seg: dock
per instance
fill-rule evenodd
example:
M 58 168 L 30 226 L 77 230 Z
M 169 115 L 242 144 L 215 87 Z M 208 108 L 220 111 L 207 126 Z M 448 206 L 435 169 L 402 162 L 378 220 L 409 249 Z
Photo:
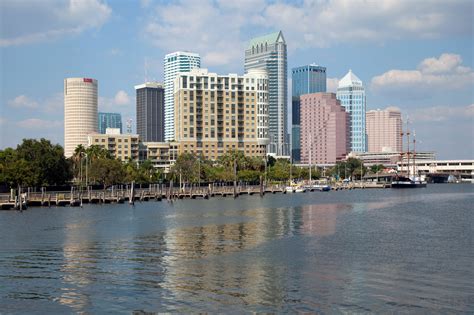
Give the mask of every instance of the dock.
M 266 194 L 275 194 L 277 193 L 286 194 L 286 185 L 227 185 L 209 184 L 208 186 L 184 185 L 180 187 L 176 187 L 172 185 L 158 184 L 151 184 L 146 188 L 142 188 L 131 185 L 117 185 L 106 189 L 96 190 L 91 189 L 91 187 L 85 188 L 72 187 L 70 191 L 46 191 L 43 187 L 40 192 L 29 189 L 23 189 L 18 195 L 18 191 L 12 189 L 11 194 L 0 194 L 0 210 L 25 210 L 31 207 L 82 207 L 83 204 L 100 204 L 123 203 L 127 202 L 133 205 L 135 202 L 171 200 L 180 199 L 207 199 L 215 197 L 231 197 L 236 198 L 242 195 L 258 195 L 262 197 Z M 390 184 L 366 182 L 361 184 L 357 183 L 352 183 L 348 185 L 337 185 L 331 186 L 332 191 L 344 190 L 378 188 L 389 188 Z M 319 189 L 311 189 L 308 191 L 319 191 Z

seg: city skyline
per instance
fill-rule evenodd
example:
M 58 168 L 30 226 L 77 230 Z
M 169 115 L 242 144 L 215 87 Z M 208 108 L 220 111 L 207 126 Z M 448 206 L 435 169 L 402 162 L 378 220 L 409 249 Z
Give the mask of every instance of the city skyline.
M 330 1 L 319 6 L 309 3 L 272 3 L 244 1 L 236 4 L 217 2 L 175 2 L 161 3 L 143 0 L 141 4 L 113 2 L 105 3 L 91 0 L 67 3 L 47 2 L 26 4 L 4 1 L 0 5 L 4 26 L 1 31 L 2 74 L 0 126 L 1 130 L 0 147 L 16 146 L 24 138 L 45 137 L 64 146 L 62 82 L 67 77 L 91 77 L 100 81 L 99 100 L 99 111 L 122 113 L 123 120 L 135 119 L 134 85 L 144 82 L 145 76 L 163 83 L 163 58 L 167 53 L 178 50 L 189 50 L 201 54 L 203 66 L 216 73 L 244 73 L 244 56 L 243 51 L 252 38 L 279 30 L 284 34 L 288 49 L 288 69 L 315 62 L 327 68 L 328 92 L 335 92 L 335 83 L 351 68 L 366 85 L 367 99 L 367 110 L 396 106 L 410 118 L 412 128 L 416 130 L 420 150 L 436 151 L 439 158 L 472 158 L 474 147 L 472 140 L 474 107 L 472 93 L 474 82 L 471 14 L 473 6 L 468 0 L 453 3 L 429 2 L 386 2 L 377 7 L 368 5 L 358 19 L 350 16 L 351 9 L 360 5 L 357 1 L 344 4 L 338 1 Z M 25 85 L 25 77 L 40 78 L 33 84 Z M 288 80 L 288 107 L 291 107 L 291 82 Z M 181 9 L 184 14 L 172 21 L 171 15 Z M 380 22 L 390 17 L 393 22 L 379 26 Z M 221 26 L 208 29 L 209 20 Z M 334 20 L 320 12 L 331 12 Z M 186 31 L 190 23 L 194 27 Z M 306 27 L 315 23 L 311 30 Z

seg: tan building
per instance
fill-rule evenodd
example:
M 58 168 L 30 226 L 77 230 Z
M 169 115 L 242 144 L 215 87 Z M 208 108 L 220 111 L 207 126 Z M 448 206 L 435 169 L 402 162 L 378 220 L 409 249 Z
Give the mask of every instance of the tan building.
M 368 152 L 372 153 L 385 152 L 402 152 L 402 123 L 401 114 L 398 109 L 390 107 L 384 110 L 377 109 L 368 111 L 366 115 L 366 127 L 368 142 Z
M 157 168 L 163 169 L 165 173 L 169 172 L 172 165 L 175 163 L 178 156 L 179 148 L 179 143 L 175 142 L 145 142 L 144 144 L 146 148 L 147 155 L 147 159 L 151 161 L 156 169 Z
M 190 72 L 180 73 L 176 77 L 174 86 L 175 108 L 175 139 L 180 144 L 178 153 L 191 152 L 209 159 L 216 159 L 230 150 L 238 150 L 249 156 L 265 156 L 268 143 L 268 78 L 265 70 L 256 69 L 243 76 L 239 76 L 235 74 L 221 75 L 210 73 L 205 69 L 194 69 Z
M 98 145 L 106 149 L 111 153 L 114 158 L 117 158 L 123 162 L 129 161 L 130 159 L 135 162 L 139 162 L 139 136 L 130 134 L 121 134 L 120 129 L 116 128 L 106 128 L 106 134 L 102 134 L 94 133 L 88 135 L 88 146 L 94 145 Z
M 85 147 L 88 143 L 88 133 L 98 132 L 98 84 L 97 80 L 88 78 L 65 78 L 64 83 L 64 153 L 67 158 L 72 156 L 77 146 L 81 144 Z

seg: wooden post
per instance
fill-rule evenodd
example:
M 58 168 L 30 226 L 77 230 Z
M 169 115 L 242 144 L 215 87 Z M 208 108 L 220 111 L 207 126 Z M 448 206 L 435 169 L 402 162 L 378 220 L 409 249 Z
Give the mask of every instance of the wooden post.
M 22 208 L 23 201 L 22 199 L 21 186 L 19 186 L 19 195 L 18 193 L 19 201 L 19 209 L 20 211 L 24 210 Z
M 134 205 L 134 181 L 132 181 L 131 186 L 130 194 L 129 199 L 129 204 Z

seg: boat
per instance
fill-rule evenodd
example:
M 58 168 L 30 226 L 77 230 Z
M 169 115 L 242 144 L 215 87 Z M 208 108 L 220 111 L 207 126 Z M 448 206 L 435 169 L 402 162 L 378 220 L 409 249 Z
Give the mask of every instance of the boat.
M 290 185 L 285 188 L 286 192 L 293 193 L 305 193 L 307 191 L 306 187 L 302 186 L 302 185 L 291 182 Z
M 425 188 L 427 185 L 426 181 L 422 181 L 420 178 L 416 177 L 408 178 L 410 177 L 403 176 L 399 176 L 397 175 L 391 183 L 391 188 Z
M 305 193 L 307 190 L 305 187 L 301 186 L 297 186 L 294 191 L 296 193 Z
M 407 158 L 407 175 L 399 175 L 397 174 L 394 178 L 391 183 L 391 188 L 424 188 L 427 186 L 427 182 L 421 179 L 420 177 L 416 176 L 417 172 L 416 171 L 416 163 L 415 161 L 416 157 L 416 153 L 415 149 L 416 145 L 415 134 L 413 136 L 413 150 L 412 154 L 413 164 L 412 176 L 410 176 L 410 139 L 409 141 L 410 132 L 408 128 L 408 119 L 407 122 L 407 128 L 406 132 L 407 138 L 407 150 L 406 154 Z M 403 132 L 401 134 L 403 137 Z M 400 165 L 403 167 L 403 164 Z M 402 158 L 403 154 L 402 152 Z M 403 162 L 403 157 L 402 161 Z

